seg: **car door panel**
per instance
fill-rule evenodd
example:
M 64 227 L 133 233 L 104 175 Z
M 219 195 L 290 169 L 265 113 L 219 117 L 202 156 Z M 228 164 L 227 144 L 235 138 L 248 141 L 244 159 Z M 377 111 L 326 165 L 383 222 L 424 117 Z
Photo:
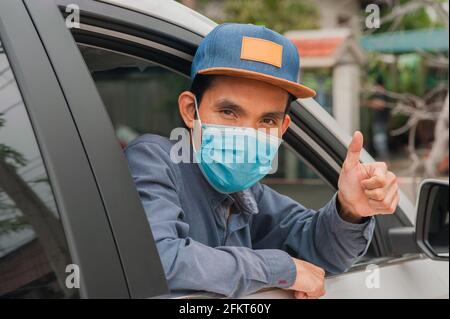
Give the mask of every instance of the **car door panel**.
M 106 297 L 125 298 L 129 297 L 119 259 L 112 235 L 94 179 L 76 128 L 48 58 L 33 24 L 22 1 L 7 0 L 0 3 L 0 35 L 25 103 L 45 163 L 61 217 L 72 260 L 80 268 L 80 292 L 82 297 Z
M 100 194 L 114 238 L 129 291 L 132 298 L 138 298 L 149 297 L 167 293 L 167 287 L 159 257 L 154 244 L 153 238 L 122 152 L 114 133 L 113 129 L 94 84 L 71 34 L 67 29 L 60 12 L 54 3 L 48 2 L 25 1 L 27 7 L 53 66 L 79 134 Z
M 324 298 L 349 299 L 394 299 L 399 298 L 403 299 L 444 298 L 449 298 L 449 289 L 448 262 L 435 261 L 425 258 L 419 258 L 407 259 L 398 261 L 392 264 L 383 265 L 378 268 L 368 267 L 367 270 L 353 272 L 327 279 L 326 282 L 326 288 L 327 292 Z

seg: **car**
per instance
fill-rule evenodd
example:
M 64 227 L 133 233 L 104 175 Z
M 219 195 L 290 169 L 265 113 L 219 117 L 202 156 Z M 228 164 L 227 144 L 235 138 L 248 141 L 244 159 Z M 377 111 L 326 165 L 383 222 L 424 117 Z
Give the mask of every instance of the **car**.
M 170 293 L 150 228 L 123 153 L 123 146 L 145 131 L 170 136 L 170 129 L 180 124 L 176 106 L 178 92 L 187 88 L 192 58 L 201 40 L 217 24 L 200 14 L 174 1 L 160 0 L 105 0 L 101 1 L 83 0 L 2 0 L 0 4 L 0 298 L 188 298 L 223 297 L 205 292 L 185 294 Z M 394 215 L 378 216 L 373 240 L 367 254 L 346 273 L 326 278 L 327 298 L 449 298 L 448 247 L 448 182 L 427 181 L 422 188 L 418 207 L 400 191 L 401 200 Z M 280 172 L 263 181 L 312 208 L 319 208 L 336 192 L 339 174 L 351 136 L 312 98 L 293 102 L 291 113 L 292 123 L 285 136 L 280 158 Z M 243 298 L 293 298 L 292 292 L 279 289 L 267 289 Z M 360 161 L 364 163 L 375 161 L 365 150 Z M 447 196 L 446 209 L 431 205 L 444 203 Z M 437 220 L 432 230 L 430 220 Z

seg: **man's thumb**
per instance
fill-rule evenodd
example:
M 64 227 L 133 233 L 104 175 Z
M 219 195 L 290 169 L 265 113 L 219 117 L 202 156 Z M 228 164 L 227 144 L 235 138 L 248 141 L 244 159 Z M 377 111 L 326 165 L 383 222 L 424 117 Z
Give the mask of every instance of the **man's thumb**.
M 359 163 L 360 155 L 363 145 L 363 136 L 361 132 L 359 131 L 355 131 L 351 142 L 349 145 L 347 155 L 345 160 L 345 164 L 351 167 L 355 166 Z

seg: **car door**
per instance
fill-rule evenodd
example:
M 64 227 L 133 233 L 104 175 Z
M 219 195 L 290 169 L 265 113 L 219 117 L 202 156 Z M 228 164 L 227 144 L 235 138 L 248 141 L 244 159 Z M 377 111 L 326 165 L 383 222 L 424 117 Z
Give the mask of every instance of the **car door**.
M 56 14 L 54 10 L 25 1 L 34 21 L 63 88 L 89 159 L 116 242 L 131 296 L 145 297 L 155 295 L 165 283 L 161 270 L 159 259 L 154 250 L 153 241 L 144 213 L 126 167 L 126 163 L 118 148 L 117 139 L 122 146 L 138 135 L 148 131 L 166 135 L 171 134 L 169 129 L 180 123 L 174 110 L 176 92 L 186 88 L 192 57 L 200 40 L 214 26 L 194 14 L 181 22 L 174 21 L 180 12 L 163 17 L 157 6 L 146 6 L 145 10 L 134 7 L 130 10 L 126 9 L 123 1 L 109 1 L 105 3 L 89 1 L 69 1 L 57 0 L 61 13 Z M 327 279 L 328 297 L 338 298 L 343 297 L 383 296 L 405 297 L 413 289 L 420 293 L 423 280 L 410 280 L 409 286 L 404 284 L 409 279 L 408 265 L 423 261 L 418 253 L 398 257 L 392 250 L 388 235 L 389 229 L 412 225 L 407 216 L 413 212 L 414 206 L 403 195 L 396 215 L 377 218 L 377 226 L 373 242 L 368 254 L 349 273 Z M 325 194 L 331 194 L 336 190 L 339 171 L 343 161 L 349 136 L 341 132 L 335 121 L 313 100 L 296 101 L 292 111 L 293 123 L 284 138 L 291 152 L 314 171 L 319 178 Z M 394 274 L 402 278 L 396 290 L 385 283 L 376 290 L 369 290 L 356 283 L 368 277 L 365 268 L 369 264 L 378 265 L 381 273 L 395 265 L 407 265 L 404 272 L 401 268 Z M 56 15 L 71 16 L 67 9 L 69 4 L 77 5 L 81 14 L 79 27 L 70 28 L 73 38 L 68 37 L 69 33 L 55 26 L 65 22 Z M 270 290 L 249 297 L 293 297 L 290 293 L 278 290 Z M 61 46 L 71 49 L 62 56 L 59 51 Z M 372 161 L 371 156 L 365 154 L 362 161 Z M 155 273 L 148 274 L 152 267 L 160 270 Z M 96 96 L 95 84 L 103 102 Z M 92 78 L 87 79 L 86 73 L 89 69 Z M 86 99 L 86 91 L 91 98 Z M 159 116 L 151 116 L 158 111 Z
M 0 1 L 0 123 L 0 289 L 0 298 L 67 298 L 92 297 L 129 298 L 129 293 L 119 256 L 96 182 L 65 98 L 46 52 L 23 1 Z M 69 273 L 74 274 L 73 280 L 67 281 Z
M 119 257 L 120 265 L 127 289 L 127 297 L 138 298 L 151 297 L 167 293 L 167 286 L 163 271 L 152 235 L 119 144 L 115 137 L 114 131 L 88 70 L 56 4 L 52 1 L 38 2 L 25 0 L 24 2 L 49 59 L 67 104 L 67 108 L 75 125 L 92 174 L 106 219 L 114 240 L 114 247 Z M 84 223 L 90 223 L 87 218 Z M 103 272 L 100 267 L 97 272 Z

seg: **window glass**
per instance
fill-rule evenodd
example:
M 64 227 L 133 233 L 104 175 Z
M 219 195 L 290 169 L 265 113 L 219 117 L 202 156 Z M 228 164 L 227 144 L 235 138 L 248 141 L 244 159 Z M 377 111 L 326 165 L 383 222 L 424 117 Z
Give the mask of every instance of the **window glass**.
M 124 147 L 135 138 L 145 133 L 153 133 L 168 137 L 173 128 L 182 126 L 182 122 L 178 112 L 178 94 L 189 88 L 189 78 L 154 63 L 112 51 L 79 44 L 79 48 L 91 73 L 111 120 L 120 143 Z
M 278 155 L 278 169 L 274 174 L 270 174 L 265 177 L 262 182 L 279 192 L 292 198 L 306 207 L 314 209 L 318 209 L 324 206 L 330 199 L 333 195 L 335 191 L 332 187 L 328 185 L 324 179 L 316 174 L 309 165 L 305 162 L 284 142 L 280 147 Z
M 35 138 L 30 121 L 10 65 L 0 42 L 0 298 L 72 298 L 78 296 L 78 289 L 69 289 L 66 285 L 66 268 L 71 262 L 69 251 L 46 169 Z

